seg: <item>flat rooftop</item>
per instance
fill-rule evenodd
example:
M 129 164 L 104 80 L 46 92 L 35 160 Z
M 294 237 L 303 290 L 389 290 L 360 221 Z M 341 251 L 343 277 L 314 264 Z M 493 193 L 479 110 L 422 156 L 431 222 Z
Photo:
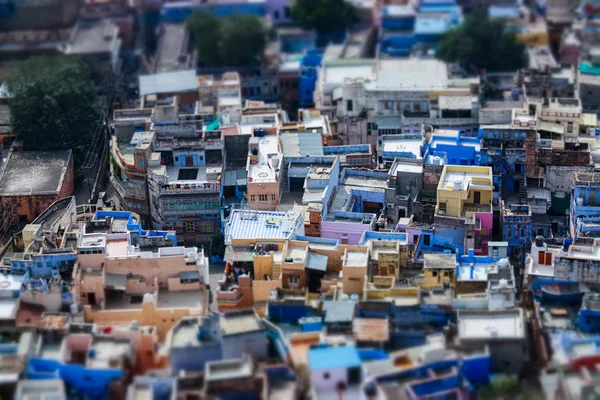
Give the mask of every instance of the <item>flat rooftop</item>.
M 523 339 L 525 336 L 525 331 L 523 315 L 521 309 L 498 312 L 463 312 L 459 311 L 457 319 L 458 323 L 458 334 L 460 339 Z
M 373 59 L 358 59 L 356 60 L 338 60 L 326 61 L 323 66 L 324 74 L 324 82 L 327 84 L 342 84 L 347 79 L 374 79 L 374 67 L 376 63 Z
M 444 88 L 448 86 L 448 71 L 445 63 L 437 60 L 430 60 L 414 58 L 399 60 L 383 60 L 378 62 L 376 89 L 393 89 L 395 88 L 409 90 L 427 90 Z
M 290 212 L 286 213 L 280 212 L 265 212 L 250 210 L 234 210 L 231 214 L 225 228 L 227 238 L 228 235 L 231 239 L 284 239 L 289 237 L 293 230 L 295 223 L 300 216 L 300 212 Z M 293 219 L 294 224 L 283 224 L 285 218 Z
M 267 135 L 263 137 L 257 137 L 258 141 L 258 163 L 254 164 L 249 163 L 248 171 L 248 175 L 254 182 L 269 181 L 276 181 L 278 172 L 274 171 L 276 167 L 272 166 L 269 162 L 273 156 L 277 156 L 279 161 L 281 154 L 279 152 L 278 137 L 274 135 Z M 277 160 L 277 166 L 279 162 Z
M 193 68 L 189 70 L 171 72 L 149 75 L 144 75 L 139 77 L 139 91 L 141 96 L 152 94 L 187 92 L 192 92 L 197 90 L 196 72 Z
M 348 267 L 366 267 L 368 262 L 369 255 L 368 250 L 362 251 L 354 251 L 348 250 L 345 255 L 343 266 Z
M 455 190 L 454 188 L 456 183 L 460 183 L 460 190 L 467 190 L 470 188 L 475 188 L 492 190 L 492 186 L 491 167 L 476 167 L 450 166 L 446 165 L 442 174 L 443 178 L 438 185 L 438 189 L 445 190 Z
M 109 19 L 101 19 L 94 21 L 81 21 L 77 23 L 73 31 L 69 45 L 67 47 L 67 54 L 85 54 L 104 53 L 116 51 L 120 48 L 120 41 L 118 38 L 119 27 Z
M 384 136 L 382 142 L 382 147 L 383 155 L 387 156 L 391 154 L 399 154 L 397 155 L 409 154 L 413 155 L 417 159 L 421 159 L 421 148 L 423 141 L 421 138 L 409 139 L 401 135 L 396 136 Z
M 71 150 L 61 150 L 52 152 L 11 152 L 6 163 L 4 170 L 0 176 L 0 196 L 39 195 L 55 195 L 59 193 L 64 181 L 70 177 L 65 176 L 71 160 Z

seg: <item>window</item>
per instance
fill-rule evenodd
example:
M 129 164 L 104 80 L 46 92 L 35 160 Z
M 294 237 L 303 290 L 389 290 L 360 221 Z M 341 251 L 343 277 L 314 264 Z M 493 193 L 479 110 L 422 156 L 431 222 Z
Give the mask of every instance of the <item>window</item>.
M 274 20 L 279 20 L 280 14 L 278 10 L 274 11 Z
M 573 133 L 573 124 L 572 122 L 568 122 L 567 125 L 567 133 Z
M 274 201 L 276 200 L 276 195 L 274 194 L 271 195 L 271 200 Z
M 389 101 L 384 101 L 384 109 L 386 110 L 390 110 L 391 108 L 391 104 L 393 104 Z
M 323 378 L 326 380 L 330 379 L 330 374 L 329 372 L 325 372 L 323 375 Z
M 505 235 L 509 238 L 511 237 L 512 233 L 512 228 L 513 227 L 509 226 L 507 231 L 507 235 Z
M 432 271 L 432 275 L 433 277 L 437 277 L 438 275 L 438 271 Z
M 194 221 L 184 221 L 184 227 L 186 232 L 194 232 L 195 230 L 195 226 Z
M 290 7 L 286 6 L 284 9 L 284 12 L 285 18 L 290 18 L 291 16 L 291 11 Z
M 250 201 L 253 202 L 255 201 L 255 196 L 256 195 L 252 194 L 250 196 Z
M 268 201 L 268 195 L 266 194 L 259 194 L 259 201 L 264 202 Z
M 480 204 L 481 200 L 481 193 L 479 191 L 475 191 L 474 194 L 474 203 L 476 204 Z
M 347 100 L 346 103 L 346 108 L 348 112 L 354 111 L 353 110 L 353 100 Z
M 418 104 L 415 104 L 413 105 L 414 111 L 421 111 L 421 105 L 417 103 Z
M 525 237 L 526 235 L 526 227 L 522 227 L 521 230 L 521 237 Z

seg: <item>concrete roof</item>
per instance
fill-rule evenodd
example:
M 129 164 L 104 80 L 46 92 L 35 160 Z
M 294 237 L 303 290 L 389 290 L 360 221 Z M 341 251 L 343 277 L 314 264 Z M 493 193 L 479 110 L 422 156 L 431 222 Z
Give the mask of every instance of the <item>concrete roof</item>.
M 187 62 L 181 62 L 179 58 L 180 54 L 185 54 L 189 40 L 189 35 L 185 23 L 163 23 L 161 26 L 161 33 L 156 53 L 155 73 L 159 73 L 180 70 L 187 66 Z
M 435 88 L 443 88 L 447 87 L 448 81 L 448 71 L 445 63 L 437 60 L 429 60 L 413 58 L 412 59 L 392 60 L 383 60 L 378 63 L 377 78 L 377 89 L 403 88 L 409 90 L 427 90 Z
M 313 156 L 322 156 L 323 154 L 322 137 L 320 133 L 304 132 L 293 132 L 291 133 L 284 133 L 279 135 L 282 151 L 285 157 L 304 157 L 308 155 Z
M 523 339 L 525 335 L 524 321 L 523 316 L 522 309 L 509 310 L 498 312 L 472 312 L 458 311 L 457 321 L 458 323 L 458 334 L 460 339 Z
M 140 76 L 139 81 L 140 95 L 143 96 L 151 94 L 185 92 L 197 91 L 196 71 L 192 69 L 190 70 L 180 71 Z
M 87 54 L 104 53 L 116 51 L 120 46 L 120 41 L 118 38 L 119 27 L 109 20 L 100 20 L 94 21 L 79 22 L 73 30 L 67 50 L 67 54 Z
M 71 179 L 65 175 L 71 159 L 71 150 L 61 150 L 53 152 L 12 152 L 9 156 L 6 163 L 4 171 L 0 176 L 0 196 L 35 195 L 49 195 L 58 194 L 65 179 Z
M 233 335 L 265 330 L 264 324 L 260 318 L 258 318 L 254 311 L 242 311 L 238 312 L 231 312 L 223 314 L 220 319 L 220 325 L 224 335 Z

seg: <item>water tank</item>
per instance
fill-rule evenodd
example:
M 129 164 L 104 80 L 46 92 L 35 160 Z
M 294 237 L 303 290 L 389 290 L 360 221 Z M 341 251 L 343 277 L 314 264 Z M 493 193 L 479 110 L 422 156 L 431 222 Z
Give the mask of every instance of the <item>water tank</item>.
M 188 261 L 191 262 L 195 262 L 196 260 L 196 253 L 194 252 L 189 252 L 188 255 Z
M 455 180 L 454 183 L 454 190 L 462 190 L 462 181 L 460 180 Z
M 78 307 L 77 303 L 72 303 L 70 306 L 70 312 L 73 316 L 74 315 L 78 314 Z
M 499 283 L 499 287 L 502 288 L 507 288 L 508 286 L 508 280 L 506 279 L 500 279 Z
M 535 241 L 536 248 L 537 247 L 543 247 L 544 243 L 544 239 L 543 236 L 536 236 Z
M 272 156 L 270 160 L 269 161 L 270 164 L 273 169 L 277 168 L 279 164 L 279 158 L 276 156 Z
M 509 264 L 508 260 L 505 258 L 503 258 L 498 261 L 498 267 L 501 268 L 507 268 Z
M 143 303 L 146 304 L 152 303 L 154 302 L 154 298 L 153 294 L 149 293 L 145 293 L 143 297 Z
M 351 301 L 356 302 L 358 302 L 359 298 L 359 295 L 357 294 L 352 294 L 350 297 Z
M 228 126 L 230 123 L 230 118 L 229 114 L 225 114 L 221 116 L 221 122 L 223 126 Z
M 578 197 L 577 196 L 576 201 L 577 206 L 582 206 L 584 201 L 583 197 Z
M 347 301 L 349 300 L 349 296 L 346 294 L 342 294 L 341 296 L 341 300 L 343 301 Z
M 441 158 L 438 156 L 434 156 L 432 157 L 431 158 L 431 164 L 434 165 L 441 165 Z

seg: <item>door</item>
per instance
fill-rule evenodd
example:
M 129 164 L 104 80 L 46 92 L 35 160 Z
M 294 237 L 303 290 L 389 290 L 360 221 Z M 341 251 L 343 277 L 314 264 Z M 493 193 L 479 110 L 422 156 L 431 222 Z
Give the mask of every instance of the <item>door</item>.
M 480 204 L 481 200 L 481 193 L 479 191 L 475 191 L 474 194 L 474 203 L 476 204 Z
M 186 155 L 186 166 L 192 166 L 194 165 L 193 160 L 193 156 L 191 155 Z
M 96 305 L 96 302 L 95 293 L 87 293 L 87 300 L 89 305 Z

